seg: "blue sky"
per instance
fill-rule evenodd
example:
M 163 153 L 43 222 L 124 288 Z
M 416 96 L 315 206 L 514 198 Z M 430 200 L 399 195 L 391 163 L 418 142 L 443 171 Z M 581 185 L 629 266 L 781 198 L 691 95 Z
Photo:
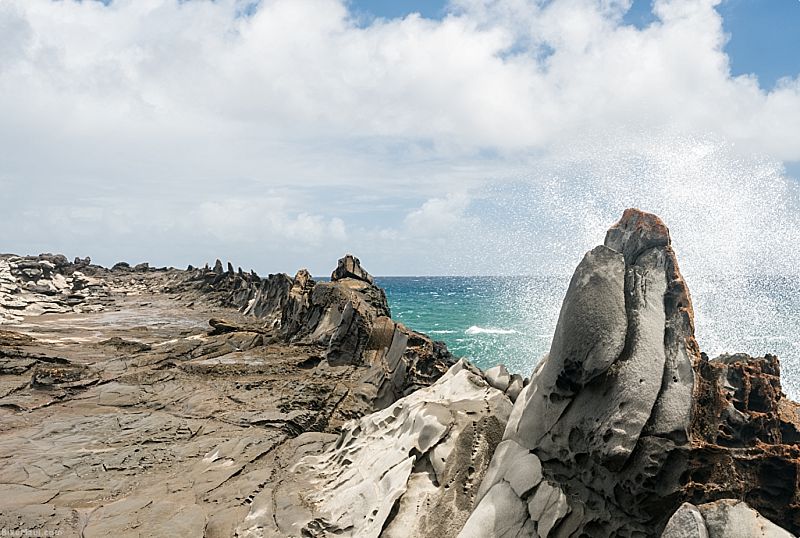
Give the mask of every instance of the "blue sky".
M 422 1 L 418 0 L 408 1 L 378 0 L 352 0 L 350 4 L 354 12 L 361 13 L 377 17 L 392 18 L 403 17 L 411 13 L 418 13 L 424 17 L 434 19 L 439 19 L 446 14 L 447 8 L 447 2 L 439 0 Z
M 781 77 L 792 77 L 800 73 L 800 0 L 724 0 L 717 8 L 723 17 L 725 31 L 731 35 L 725 49 L 730 58 L 732 74 L 737 75 L 753 73 L 758 76 L 760 84 L 770 90 Z M 418 13 L 427 18 L 440 19 L 447 14 L 448 2 L 440 0 L 421 1 L 365 0 L 351 0 L 350 4 L 355 12 L 377 17 L 390 18 L 403 17 L 411 13 Z M 652 0 L 634 0 L 625 17 L 627 23 L 641 28 L 657 20 L 652 11 Z
M 23 253 L 51 251 L 92 258 L 108 266 L 120 260 L 179 266 L 224 258 L 260 272 L 291 271 L 306 265 L 314 274 L 326 274 L 345 251 L 357 254 L 373 274 L 484 274 L 568 271 L 627 205 L 661 213 L 683 245 L 682 265 L 745 273 L 740 264 L 798 272 L 800 261 L 787 254 L 800 228 L 800 78 L 800 3 L 796 0 L 657 0 L 658 20 L 648 0 L 636 0 L 625 14 L 619 8 L 624 0 L 454 0 L 450 3 L 350 0 L 124 0 L 102 1 L 1 0 L 0 9 L 0 229 L 8 230 L 0 250 Z

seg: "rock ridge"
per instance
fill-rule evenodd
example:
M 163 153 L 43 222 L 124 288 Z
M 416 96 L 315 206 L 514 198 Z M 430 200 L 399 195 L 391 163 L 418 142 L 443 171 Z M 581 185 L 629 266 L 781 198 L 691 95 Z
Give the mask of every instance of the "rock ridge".
M 374 279 L 361 265 L 357 257 L 346 255 L 339 262 L 330 282 L 316 282 L 305 268 L 292 277 L 280 272 L 263 278 L 252 272 L 234 271 L 231 263 L 225 271 L 220 260 L 214 266 L 190 271 L 187 279 L 175 287 L 173 291 L 198 290 L 224 305 L 236 308 L 244 315 L 256 318 L 271 332 L 271 341 L 316 348 L 319 355 L 331 366 L 350 365 L 365 367 L 360 397 L 372 404 L 374 409 L 380 409 L 392 403 L 398 398 L 430 384 L 441 376 L 456 361 L 443 343 L 435 341 L 392 320 L 385 292 L 374 284 Z

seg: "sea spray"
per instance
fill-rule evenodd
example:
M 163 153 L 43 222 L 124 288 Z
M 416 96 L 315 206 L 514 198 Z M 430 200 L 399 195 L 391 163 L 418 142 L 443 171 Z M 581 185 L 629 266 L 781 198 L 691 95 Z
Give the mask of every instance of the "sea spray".
M 781 163 L 763 156 L 744 155 L 736 147 L 717 138 L 615 132 L 604 137 L 589 138 L 556 148 L 520 167 L 518 176 L 497 180 L 494 186 L 475 194 L 470 216 L 478 222 L 477 227 L 464 230 L 462 239 L 479 258 L 465 260 L 465 264 L 493 274 L 525 274 L 556 279 L 543 286 L 524 278 L 504 280 L 503 309 L 516 313 L 526 334 L 552 331 L 570 274 L 586 250 L 603 241 L 605 230 L 618 219 L 625 207 L 635 207 L 658 214 L 670 228 L 673 242 L 694 301 L 697 338 L 703 351 L 712 357 L 724 352 L 775 353 L 781 358 L 784 388 L 791 396 L 800 397 L 800 189 L 797 179 L 788 177 Z M 550 344 L 527 340 L 508 362 L 528 375 Z

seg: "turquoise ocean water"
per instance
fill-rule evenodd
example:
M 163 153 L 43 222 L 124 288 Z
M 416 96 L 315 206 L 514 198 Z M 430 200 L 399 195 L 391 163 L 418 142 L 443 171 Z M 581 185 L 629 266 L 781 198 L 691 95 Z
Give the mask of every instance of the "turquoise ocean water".
M 502 363 L 514 371 L 526 375 L 548 349 L 568 281 L 562 278 L 502 277 L 450 277 L 429 276 L 425 277 L 376 277 L 376 283 L 386 290 L 393 318 L 418 331 L 445 342 L 453 354 L 468 358 L 484 369 Z
M 386 290 L 393 317 L 408 326 L 444 342 L 455 355 L 467 357 L 484 369 L 503 362 L 512 371 L 528 376 L 543 354 L 548 351 L 562 300 L 569 282 L 569 276 L 537 277 L 377 277 L 375 282 Z M 781 358 L 784 390 L 795 399 L 800 398 L 800 277 L 736 277 L 689 280 L 695 308 L 697 336 L 702 350 L 712 357 L 724 352 L 745 352 L 755 355 L 773 353 Z

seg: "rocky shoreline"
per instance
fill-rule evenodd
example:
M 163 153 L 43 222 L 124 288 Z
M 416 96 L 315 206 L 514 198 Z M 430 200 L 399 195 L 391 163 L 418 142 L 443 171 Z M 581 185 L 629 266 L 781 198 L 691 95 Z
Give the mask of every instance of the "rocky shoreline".
M 691 297 L 679 269 L 667 227 L 654 215 L 628 209 L 600 246 L 587 253 L 569 284 L 550 351 L 527 379 L 500 366 L 484 372 L 449 353 L 445 346 L 392 320 L 387 298 L 355 256 L 342 257 L 328 282 L 315 282 L 308 272 L 262 276 L 221 264 L 183 270 L 120 263 L 109 269 L 57 255 L 0 256 L 0 487 L 0 530 L 68 536 L 450 536 L 471 537 L 664 536 L 791 536 L 800 533 L 800 417 L 798 405 L 782 396 L 778 358 L 731 355 L 708 359 L 695 342 Z

